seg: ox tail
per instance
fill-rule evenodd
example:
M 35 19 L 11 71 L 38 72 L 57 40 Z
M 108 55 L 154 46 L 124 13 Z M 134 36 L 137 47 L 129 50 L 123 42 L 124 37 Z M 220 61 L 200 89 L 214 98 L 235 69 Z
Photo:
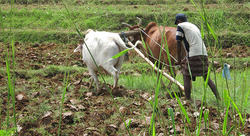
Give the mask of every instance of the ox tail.
M 75 52 L 83 50 L 82 49 L 82 44 L 80 44 L 74 51 Z
M 127 49 L 126 45 L 125 44 L 122 40 L 123 39 L 116 39 L 114 40 L 116 44 L 121 48 L 118 49 L 122 48 L 120 49 L 123 50 Z

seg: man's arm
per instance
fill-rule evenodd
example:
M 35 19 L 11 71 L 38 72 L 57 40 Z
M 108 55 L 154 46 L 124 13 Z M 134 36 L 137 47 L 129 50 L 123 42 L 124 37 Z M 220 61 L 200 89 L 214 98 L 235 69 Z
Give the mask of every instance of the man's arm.
M 182 28 L 181 28 L 178 24 L 176 33 L 177 47 L 177 54 L 178 60 L 177 64 L 180 65 L 181 63 L 181 54 L 182 50 L 181 52 L 182 48 L 181 48 L 184 35 L 184 32 Z
M 178 65 L 182 64 L 181 63 L 181 54 L 182 50 L 181 52 L 181 46 L 182 44 L 180 40 L 177 40 L 177 53 L 178 57 L 177 55 L 178 59 Z

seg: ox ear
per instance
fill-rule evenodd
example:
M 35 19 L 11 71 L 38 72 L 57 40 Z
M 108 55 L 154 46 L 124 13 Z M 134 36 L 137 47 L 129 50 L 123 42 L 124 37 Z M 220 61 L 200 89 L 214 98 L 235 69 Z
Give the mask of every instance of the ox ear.
M 74 52 L 81 51 L 82 47 L 82 44 L 80 44 L 74 51 Z

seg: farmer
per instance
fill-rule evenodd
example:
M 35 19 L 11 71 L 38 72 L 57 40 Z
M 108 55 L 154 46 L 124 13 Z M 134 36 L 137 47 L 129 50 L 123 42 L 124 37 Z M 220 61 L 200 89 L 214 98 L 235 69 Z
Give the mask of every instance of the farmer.
M 187 21 L 187 18 L 185 14 L 181 13 L 177 14 L 175 19 L 175 23 L 177 26 L 176 36 L 177 44 L 178 63 L 179 65 L 183 64 L 182 70 L 184 82 L 184 88 L 186 99 L 191 99 L 191 88 L 192 84 L 191 80 L 195 81 L 197 75 L 198 76 L 203 76 L 204 80 L 206 80 L 208 69 L 208 57 L 205 45 L 202 39 L 200 31 L 197 27 L 197 26 Z M 209 76 L 208 84 L 211 89 L 216 97 L 220 100 L 220 97 L 216 86 Z M 182 61 L 181 60 L 181 48 L 182 42 L 184 42 L 185 48 L 188 53 L 188 55 L 186 59 Z M 190 66 L 190 70 L 189 72 L 189 68 Z

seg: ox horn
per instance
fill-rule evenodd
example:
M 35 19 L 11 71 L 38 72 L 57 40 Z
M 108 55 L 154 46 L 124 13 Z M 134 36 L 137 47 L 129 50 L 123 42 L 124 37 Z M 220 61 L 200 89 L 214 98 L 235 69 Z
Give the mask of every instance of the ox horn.
M 138 26 L 139 28 L 142 24 L 142 20 L 138 17 L 136 18 L 139 20 L 139 24 Z
M 130 28 L 131 30 L 132 28 L 132 26 L 124 22 L 122 22 L 122 26 L 123 25 Z

